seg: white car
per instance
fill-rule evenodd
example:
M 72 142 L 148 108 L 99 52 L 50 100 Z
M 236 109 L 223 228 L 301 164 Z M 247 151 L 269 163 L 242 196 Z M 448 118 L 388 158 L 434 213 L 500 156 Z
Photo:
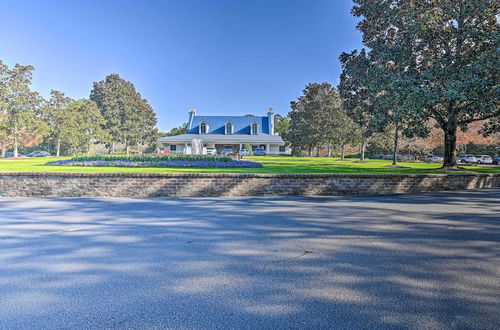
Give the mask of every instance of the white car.
M 492 164 L 493 162 L 493 158 L 488 155 L 479 155 L 481 156 L 476 156 L 476 157 L 478 164 Z
M 241 156 L 249 156 L 250 154 L 249 150 L 245 149 L 242 149 L 237 153 Z
M 207 147 L 206 150 L 206 154 L 211 155 L 217 154 L 217 152 L 215 148 L 211 147 Z
M 430 162 L 435 163 L 439 163 L 443 161 L 443 158 L 439 156 L 431 156 L 433 157 L 429 157 L 428 160 Z
M 460 155 L 458 159 L 459 162 L 469 164 L 473 164 L 477 163 L 477 160 L 475 156 L 473 155 L 467 154 L 463 154 L 465 155 Z

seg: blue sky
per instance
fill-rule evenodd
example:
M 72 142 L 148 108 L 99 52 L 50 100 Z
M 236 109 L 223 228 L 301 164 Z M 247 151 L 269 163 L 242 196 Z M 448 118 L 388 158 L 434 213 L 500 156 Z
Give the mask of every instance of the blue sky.
M 355 29 L 356 21 L 350 14 L 351 0 L 238 0 L 92 1 L 45 1 L 2 0 L 0 27 L 0 59 L 10 65 L 17 63 L 35 65 L 33 88 L 46 97 L 52 89 L 60 90 L 74 98 L 88 98 L 93 82 L 102 80 L 107 74 L 116 73 L 133 82 L 138 90 L 150 103 L 158 114 L 158 127 L 164 131 L 187 121 L 187 110 L 193 106 L 202 115 L 238 115 L 251 114 L 264 115 L 271 106 L 279 113 L 285 114 L 290 110 L 289 103 L 297 98 L 307 83 L 327 81 L 337 85 L 340 72 L 338 57 L 341 52 L 361 47 L 361 34 Z

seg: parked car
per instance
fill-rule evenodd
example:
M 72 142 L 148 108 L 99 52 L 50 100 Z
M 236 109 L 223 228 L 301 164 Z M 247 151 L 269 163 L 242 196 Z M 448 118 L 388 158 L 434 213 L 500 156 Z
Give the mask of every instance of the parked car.
M 206 154 L 211 155 L 217 154 L 217 152 L 215 148 L 211 147 L 207 147 L 206 150 Z
M 491 164 L 493 163 L 493 159 L 488 155 L 478 155 L 480 156 L 476 156 L 476 157 L 478 164 Z
M 496 158 L 495 156 L 492 160 L 492 163 L 496 165 L 500 165 L 500 158 L 498 155 Z
M 222 150 L 221 154 L 226 155 L 232 154 L 235 152 L 230 148 L 225 148 L 227 149 L 223 149 L 223 152 Z
M 402 155 L 398 155 L 398 160 L 400 156 L 403 161 L 411 161 L 416 159 L 417 158 L 413 155 L 409 154 L 404 154 Z
M 172 152 L 167 148 L 160 148 L 159 150 L 159 154 L 163 154 L 168 155 Z
M 14 157 L 14 153 L 12 152 L 6 152 L 5 154 L 5 158 L 9 158 Z M 22 154 L 18 154 L 18 157 L 27 157 L 26 155 Z
M 33 152 L 27 155 L 29 157 L 46 157 L 50 156 L 50 153 L 46 151 L 37 151 Z
M 239 155 L 242 156 L 249 156 L 250 154 L 249 150 L 245 149 L 241 149 L 239 152 Z
M 443 161 L 443 157 L 437 156 L 432 156 L 428 158 L 427 161 L 433 163 L 439 163 Z
M 466 154 L 462 154 L 464 155 L 459 155 L 458 160 L 458 162 L 468 164 L 473 164 L 477 163 L 477 160 L 475 156 L 474 155 Z
M 253 152 L 254 155 L 257 156 L 264 156 L 266 155 L 266 151 L 265 148 L 262 148 L 258 147 L 260 148 L 255 148 L 255 150 Z

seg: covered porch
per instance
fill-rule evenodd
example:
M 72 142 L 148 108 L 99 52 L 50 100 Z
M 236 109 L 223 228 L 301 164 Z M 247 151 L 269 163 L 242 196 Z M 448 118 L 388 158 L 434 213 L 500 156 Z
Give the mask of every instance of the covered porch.
M 230 149 L 236 153 L 243 149 L 247 149 L 251 152 L 257 148 L 261 148 L 265 149 L 266 153 L 271 155 L 290 154 L 290 149 L 286 147 L 284 142 L 280 137 L 276 136 L 248 135 L 228 135 L 208 134 L 204 135 L 194 134 L 184 134 L 182 135 L 160 138 L 159 142 L 172 153 L 193 154 L 201 153 L 206 154 L 206 148 L 215 148 L 216 152 L 221 154 L 224 149 Z

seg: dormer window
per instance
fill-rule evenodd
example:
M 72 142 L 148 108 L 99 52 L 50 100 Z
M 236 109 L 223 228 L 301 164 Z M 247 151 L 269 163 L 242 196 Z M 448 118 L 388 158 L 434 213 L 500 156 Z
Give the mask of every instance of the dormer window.
M 252 122 L 254 123 L 251 123 L 250 128 L 250 134 L 253 135 L 257 135 L 258 133 L 258 124 L 256 122 Z
M 208 125 L 203 120 L 201 123 L 200 121 L 199 128 L 199 134 L 207 134 L 208 130 Z
M 226 122 L 225 124 L 224 131 L 226 135 L 230 135 L 233 134 L 233 124 L 230 122 Z

